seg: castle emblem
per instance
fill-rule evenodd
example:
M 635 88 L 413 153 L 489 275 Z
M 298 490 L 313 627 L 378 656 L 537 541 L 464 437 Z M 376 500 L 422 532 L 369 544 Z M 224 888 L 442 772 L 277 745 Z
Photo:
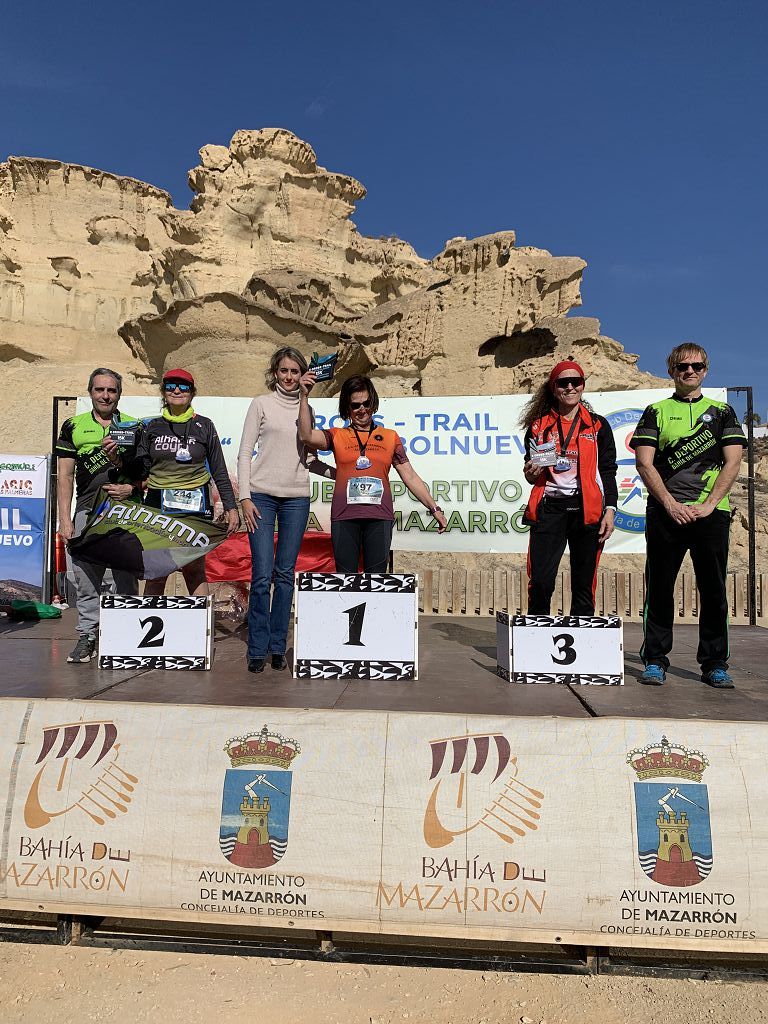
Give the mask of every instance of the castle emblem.
M 270 731 L 266 725 L 259 732 L 229 739 L 224 747 L 232 766 L 226 771 L 223 790 L 220 830 L 220 847 L 224 856 L 232 863 L 243 868 L 263 868 L 274 864 L 281 859 L 287 848 L 292 776 L 290 766 L 301 750 L 297 742 Z M 280 770 L 263 770 L 260 766 L 267 766 Z
M 661 741 L 629 752 L 626 759 L 637 775 L 634 787 L 639 862 L 646 875 L 659 884 L 670 887 L 685 887 L 699 884 L 710 874 L 713 864 L 712 843 L 707 785 L 700 783 L 709 763 L 704 754 L 671 742 L 663 735 Z

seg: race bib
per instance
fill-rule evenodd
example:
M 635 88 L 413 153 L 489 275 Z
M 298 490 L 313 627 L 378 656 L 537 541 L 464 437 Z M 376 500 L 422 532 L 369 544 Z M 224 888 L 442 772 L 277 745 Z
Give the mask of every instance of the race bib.
M 194 513 L 200 513 L 203 509 L 203 489 L 199 488 L 188 490 L 184 489 L 164 488 L 162 492 L 162 507 L 163 511 Z
M 376 477 L 359 476 L 349 479 L 347 486 L 347 503 L 353 505 L 380 505 L 383 497 L 384 485 L 382 480 Z

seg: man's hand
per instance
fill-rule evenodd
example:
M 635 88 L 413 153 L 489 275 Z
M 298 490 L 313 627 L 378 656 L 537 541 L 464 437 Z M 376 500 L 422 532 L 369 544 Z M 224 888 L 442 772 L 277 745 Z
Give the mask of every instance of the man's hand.
M 133 485 L 129 483 L 119 483 L 115 484 L 107 484 L 101 489 L 111 498 L 121 499 L 130 497 L 133 492 Z
M 716 504 L 710 500 L 706 500 L 700 504 L 689 507 L 693 515 L 694 519 L 698 520 L 706 518 L 715 510 Z
M 73 538 L 75 530 L 73 521 L 70 519 L 65 520 L 60 520 L 58 532 L 61 535 L 65 542 L 67 542 Z
M 107 435 L 102 440 L 101 445 L 105 452 L 110 462 L 114 465 L 119 465 L 121 461 L 117 443 L 111 436 Z
M 671 519 L 678 525 L 685 525 L 691 523 L 698 517 L 692 507 L 681 503 L 670 496 L 664 503 L 663 507 Z
M 600 523 L 598 538 L 600 544 L 604 544 L 614 532 L 614 520 L 615 516 L 613 508 L 606 508 Z

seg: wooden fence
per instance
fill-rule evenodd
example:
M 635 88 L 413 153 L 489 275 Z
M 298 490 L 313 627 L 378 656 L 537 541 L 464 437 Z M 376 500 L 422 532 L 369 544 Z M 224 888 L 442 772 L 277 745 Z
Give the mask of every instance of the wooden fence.
M 494 615 L 497 610 L 524 614 L 527 610 L 527 574 L 521 569 L 487 571 L 454 569 L 427 570 L 420 571 L 420 611 L 427 615 L 483 616 Z M 596 595 L 596 615 L 619 614 L 625 619 L 639 621 L 642 617 L 645 590 L 644 573 L 601 571 L 598 576 Z M 679 621 L 694 622 L 698 620 L 699 598 L 692 573 L 680 573 L 676 588 L 676 613 Z M 747 572 L 728 573 L 730 620 L 732 624 L 748 624 Z M 566 613 L 569 609 L 570 573 L 564 570 L 558 577 L 552 604 L 552 614 Z M 759 574 L 757 578 L 757 597 L 756 604 L 757 624 L 768 627 L 768 574 Z

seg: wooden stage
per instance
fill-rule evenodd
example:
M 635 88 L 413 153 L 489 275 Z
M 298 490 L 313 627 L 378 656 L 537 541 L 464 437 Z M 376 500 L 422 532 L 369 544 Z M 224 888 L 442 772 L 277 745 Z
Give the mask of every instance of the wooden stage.
M 72 666 L 65 661 L 76 640 L 74 609 L 68 609 L 60 620 L 15 624 L 0 618 L 0 655 L 5 668 L 0 684 L 0 697 L 66 699 L 256 707 L 311 708 L 342 711 L 357 710 L 560 717 L 620 717 L 763 722 L 768 720 L 768 631 L 760 627 L 731 627 L 731 671 L 737 688 L 720 692 L 701 683 L 695 658 L 697 626 L 676 624 L 672 668 L 663 687 L 646 687 L 637 682 L 642 666 L 638 655 L 642 631 L 637 623 L 624 623 L 626 680 L 623 687 L 508 684 L 496 675 L 494 618 L 420 617 L 419 678 L 416 682 L 382 682 L 292 679 L 289 671 L 275 672 L 268 666 L 260 676 L 246 672 L 244 628 L 231 633 L 217 626 L 213 669 L 207 672 L 139 671 L 100 671 L 95 663 Z

